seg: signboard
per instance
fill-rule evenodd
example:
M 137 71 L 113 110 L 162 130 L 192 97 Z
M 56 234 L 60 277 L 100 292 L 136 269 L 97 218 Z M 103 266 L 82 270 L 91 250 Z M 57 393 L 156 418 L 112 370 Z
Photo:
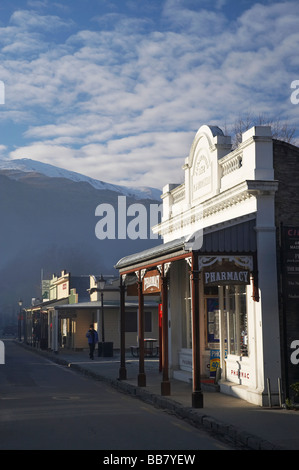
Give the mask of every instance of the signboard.
M 216 263 L 210 266 L 204 267 L 204 283 L 206 286 L 233 285 L 243 285 L 250 284 L 250 270 L 238 267 L 235 263 L 229 262 L 225 262 L 220 263 Z
M 215 377 L 216 375 L 216 371 L 220 366 L 220 350 L 218 349 L 210 350 L 210 351 L 210 368 L 209 366 L 210 372 L 210 377 Z
M 42 280 L 42 297 L 43 301 L 48 300 L 49 300 L 50 296 L 49 297 L 50 289 L 50 280 Z
M 62 283 L 57 285 L 57 299 L 59 299 L 67 297 L 69 294 L 69 281 L 67 280 Z
M 208 298 L 206 299 L 207 319 L 207 325 L 208 341 L 209 343 L 214 342 L 219 342 L 219 301 L 218 297 L 216 298 Z
M 158 270 L 154 270 L 152 271 L 148 271 L 145 275 L 143 279 L 143 293 L 146 294 L 155 294 L 160 292 L 161 290 L 161 280 L 160 275 Z
M 284 233 L 283 256 L 284 266 L 285 286 L 287 299 L 299 299 L 299 228 L 288 227 L 284 227 Z
M 192 195 L 193 200 L 200 198 L 207 194 L 211 192 L 212 182 L 211 164 L 210 159 L 205 149 L 201 149 L 200 153 L 196 157 L 193 170 L 192 179 Z
M 163 317 L 162 310 L 162 305 L 160 302 L 159 304 L 158 310 L 159 314 L 159 329 L 162 328 L 162 315 Z
M 293 394 L 289 388 L 291 384 L 298 381 L 298 371 L 299 365 L 294 354 L 294 347 L 299 339 L 299 323 L 298 310 L 299 288 L 299 227 L 282 226 L 282 250 L 281 254 L 282 262 L 282 272 L 283 278 L 282 291 L 284 302 L 285 343 L 286 365 L 286 392 L 289 396 Z

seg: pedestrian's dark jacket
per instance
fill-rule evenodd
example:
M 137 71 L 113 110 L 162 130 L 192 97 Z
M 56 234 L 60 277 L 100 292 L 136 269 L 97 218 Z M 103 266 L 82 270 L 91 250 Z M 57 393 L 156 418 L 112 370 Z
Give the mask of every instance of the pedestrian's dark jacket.
M 98 335 L 97 331 L 93 329 L 94 330 L 90 329 L 86 334 L 86 336 L 88 339 L 88 343 L 90 344 L 97 343 L 98 341 Z

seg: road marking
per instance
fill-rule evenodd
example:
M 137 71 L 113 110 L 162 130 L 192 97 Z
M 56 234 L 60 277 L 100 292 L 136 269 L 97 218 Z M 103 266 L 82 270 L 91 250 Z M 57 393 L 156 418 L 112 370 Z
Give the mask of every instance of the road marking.
M 151 414 L 156 415 L 157 413 L 157 411 L 155 409 L 149 408 L 142 406 L 139 407 L 144 410 L 145 411 L 146 411 Z
M 194 428 L 190 427 L 187 427 L 187 425 L 183 425 L 182 423 L 178 422 L 172 421 L 172 424 L 177 427 L 184 431 L 190 432 L 194 432 Z

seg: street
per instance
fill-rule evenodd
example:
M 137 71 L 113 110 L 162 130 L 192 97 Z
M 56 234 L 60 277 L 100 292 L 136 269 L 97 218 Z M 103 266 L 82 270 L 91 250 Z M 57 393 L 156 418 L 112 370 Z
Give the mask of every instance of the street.
M 160 450 L 182 451 L 195 450 L 231 450 L 228 445 L 217 440 L 208 434 L 161 410 L 114 390 L 106 384 L 81 375 L 66 367 L 55 363 L 21 347 L 13 341 L 7 340 L 5 344 L 5 364 L 0 366 L 0 450 L 7 450 Z

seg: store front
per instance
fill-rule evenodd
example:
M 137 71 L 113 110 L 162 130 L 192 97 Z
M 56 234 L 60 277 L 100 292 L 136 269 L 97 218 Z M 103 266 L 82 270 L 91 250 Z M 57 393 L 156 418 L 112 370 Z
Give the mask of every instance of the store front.
M 226 366 L 230 357 L 235 356 L 244 358 L 248 356 L 248 304 L 247 300 L 251 293 L 252 286 L 250 286 L 251 274 L 253 271 L 253 256 L 241 257 L 230 257 L 230 261 L 223 257 L 219 257 L 215 262 L 215 257 L 211 257 L 203 261 L 203 284 L 207 333 L 206 340 L 206 348 L 209 352 L 209 366 L 210 377 L 214 377 L 221 378 L 219 370 L 227 373 Z
M 244 358 L 248 356 L 248 313 L 247 300 L 251 293 L 250 281 L 253 262 L 251 257 L 245 257 L 245 267 L 240 267 L 236 263 L 239 258 L 234 261 L 227 262 L 227 258 L 219 256 L 217 257 L 199 257 L 199 265 L 202 270 L 201 281 L 201 314 L 204 318 L 204 334 L 203 341 L 204 347 L 202 376 L 208 378 L 214 378 L 218 380 L 221 376 L 220 371 L 225 371 L 228 357 L 234 355 Z M 189 333 L 191 329 L 191 320 L 190 315 L 186 318 L 186 338 L 182 341 L 185 346 L 183 351 L 179 353 L 180 358 L 179 362 L 180 370 L 186 371 L 185 375 L 177 371 L 174 372 L 174 376 L 187 381 L 191 376 L 192 366 L 191 353 L 192 341 Z M 206 267 L 203 263 L 210 263 Z
M 197 133 L 183 167 L 186 181 L 180 185 L 168 184 L 163 189 L 163 216 L 160 224 L 152 228 L 154 233 L 161 235 L 164 243 L 150 250 L 123 258 L 116 265 L 124 284 L 127 275 L 137 275 L 139 280 L 150 269 L 158 269 L 161 277 L 161 295 L 163 322 L 163 377 L 161 385 L 161 393 L 170 392 L 169 377 L 192 382 L 192 404 L 196 407 L 203 406 L 202 393 L 202 383 L 209 378 L 218 382 L 221 392 L 234 395 L 255 404 L 264 405 L 268 403 L 268 386 L 271 382 L 272 404 L 279 400 L 278 384 L 281 374 L 277 265 L 277 244 L 275 218 L 275 196 L 279 184 L 274 180 L 272 139 L 270 127 L 256 127 L 244 133 L 242 142 L 238 148 L 232 151 L 229 138 L 217 127 L 202 126 Z

